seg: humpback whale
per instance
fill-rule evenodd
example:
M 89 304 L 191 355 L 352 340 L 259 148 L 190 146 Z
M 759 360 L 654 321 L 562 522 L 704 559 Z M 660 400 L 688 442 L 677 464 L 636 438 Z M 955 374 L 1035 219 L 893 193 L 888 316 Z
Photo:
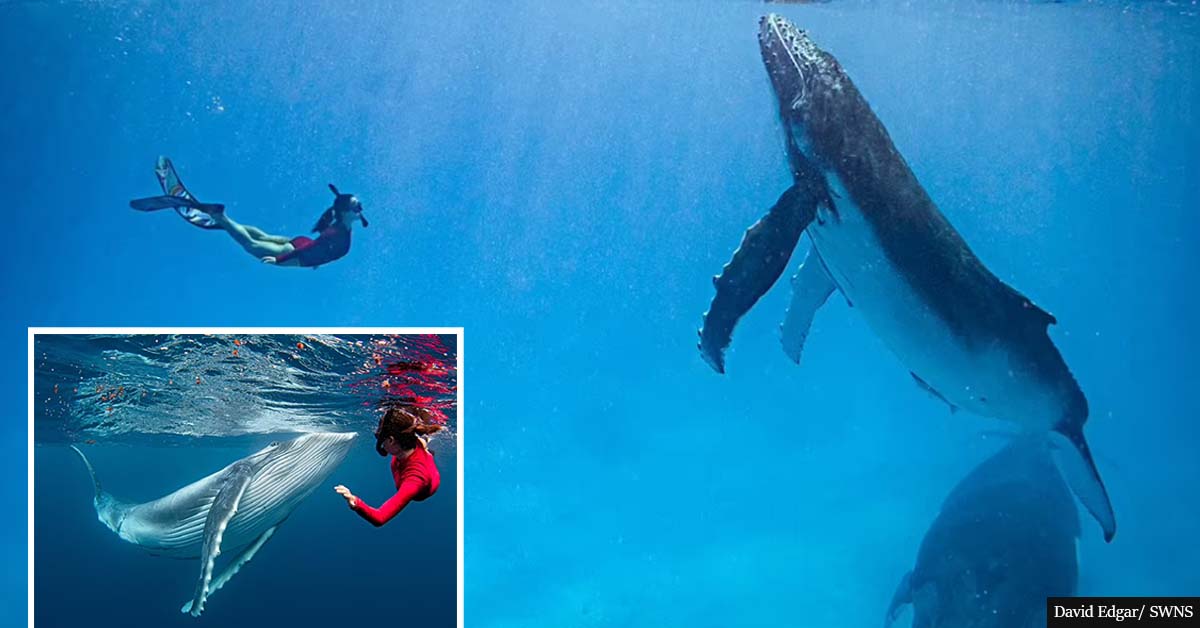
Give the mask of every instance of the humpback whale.
M 121 538 L 154 554 L 177 558 L 200 558 L 200 575 L 192 598 L 180 611 L 199 617 L 207 598 L 227 583 L 255 554 L 302 501 L 341 463 L 356 437 L 356 433 L 311 433 L 283 442 L 276 442 L 212 474 L 158 499 L 142 503 L 123 502 L 104 491 L 92 466 L 82 451 L 72 446 L 87 467 L 95 488 L 94 506 L 100 521 Z M 238 552 L 221 573 L 213 579 L 215 559 L 223 551 Z
M 905 605 L 913 605 L 913 628 L 1031 628 L 1045 625 L 1046 597 L 1075 595 L 1078 573 L 1077 548 L 1080 526 L 1076 506 L 1051 457 L 1047 438 L 1026 436 L 1015 440 L 972 470 L 951 492 L 922 540 L 914 568 L 901 579 L 886 615 L 885 626 L 893 625 Z
M 793 296 L 782 327 L 783 350 L 797 363 L 814 314 L 835 291 L 842 295 L 907 368 L 918 385 L 953 407 L 1015 423 L 1028 432 L 1054 432 L 1070 443 L 1057 456 L 1072 489 L 1101 526 L 1106 540 L 1112 540 L 1116 525 L 1111 505 L 1083 434 L 1089 404 L 1047 331 L 1056 319 L 988 270 L 930 199 L 866 101 L 836 59 L 783 17 L 772 14 L 760 19 L 759 47 L 778 105 L 793 183 L 763 217 L 748 230 L 731 260 L 713 280 L 716 293 L 699 332 L 701 356 L 718 372 L 725 372 L 724 354 L 736 323 L 781 276 L 801 235 L 807 233 L 812 246 L 792 281 Z

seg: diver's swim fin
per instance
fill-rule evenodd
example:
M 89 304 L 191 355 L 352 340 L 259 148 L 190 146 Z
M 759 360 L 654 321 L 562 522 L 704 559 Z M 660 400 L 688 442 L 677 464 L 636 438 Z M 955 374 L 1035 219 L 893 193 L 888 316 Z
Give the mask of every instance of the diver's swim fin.
M 180 206 L 190 207 L 192 202 L 188 199 L 181 197 L 179 196 L 160 196 L 136 199 L 130 201 L 130 208 L 141 211 L 155 211 L 164 209 L 168 209 Z
M 133 200 L 129 203 L 133 209 L 143 211 L 155 211 L 165 209 L 173 209 L 182 218 L 191 224 L 200 228 L 213 230 L 222 228 L 210 214 L 223 212 L 224 206 L 220 204 L 204 204 L 199 202 L 186 188 L 178 176 L 170 159 L 161 155 L 156 162 L 155 173 L 164 194 L 160 196 Z
M 187 197 L 165 195 L 131 200 L 130 207 L 140 211 L 156 211 L 166 209 L 186 208 L 199 210 L 205 213 L 221 213 L 224 209 L 224 204 L 206 203 L 201 203 Z

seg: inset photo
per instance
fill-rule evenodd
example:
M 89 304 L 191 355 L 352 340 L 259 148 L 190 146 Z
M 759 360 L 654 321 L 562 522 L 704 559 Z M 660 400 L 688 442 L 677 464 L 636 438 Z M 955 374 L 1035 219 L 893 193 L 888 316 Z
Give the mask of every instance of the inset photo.
M 156 627 L 196 621 L 219 626 L 327 626 L 361 622 L 432 626 L 461 626 L 462 589 L 461 329 L 202 329 L 30 329 L 29 553 L 31 626 L 110 625 Z

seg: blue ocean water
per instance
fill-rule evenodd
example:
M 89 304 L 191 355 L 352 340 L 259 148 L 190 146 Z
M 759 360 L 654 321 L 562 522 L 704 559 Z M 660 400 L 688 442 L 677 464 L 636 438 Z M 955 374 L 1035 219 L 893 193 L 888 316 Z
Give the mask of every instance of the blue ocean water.
M 838 3 L 800 6 L 729 3 L 479 3 L 19 3 L 0 5 L 0 57 L 8 61 L 0 105 L 0 143 L 11 218 L 1 290 L 8 414 L 0 472 L 23 479 L 26 435 L 22 418 L 27 325 L 449 325 L 465 327 L 466 618 L 470 626 L 587 626 L 876 625 L 947 491 L 1000 444 L 980 434 L 999 425 L 946 407 L 922 392 L 852 308 L 834 299 L 819 312 L 800 367 L 785 359 L 774 335 L 789 293 L 783 284 L 767 295 L 737 329 L 726 376 L 714 375 L 695 350 L 695 331 L 712 295 L 711 277 L 788 182 L 781 134 L 755 40 L 757 18 L 768 9 L 786 14 L 843 63 L 934 200 L 990 268 L 1059 319 L 1050 332 L 1091 402 L 1087 432 L 1116 509 L 1120 531 L 1110 546 L 1086 517 L 1080 549 L 1080 594 L 1194 594 L 1200 587 L 1200 509 L 1195 347 L 1199 130 L 1196 113 L 1200 28 L 1193 3 L 977 3 Z M 192 191 L 243 221 L 286 235 L 302 234 L 329 203 L 328 181 L 361 197 L 370 221 L 345 259 L 316 271 L 263 267 L 221 234 L 194 229 L 173 216 L 132 213 L 128 199 L 158 193 L 151 169 L 158 154 L 170 155 Z M 0 483 L 5 512 L 0 618 L 24 616 L 25 488 L 20 481 Z M 334 607 L 318 595 L 329 574 L 296 591 L 296 608 Z M 232 612 L 236 581 L 213 601 L 213 612 Z M 81 505 L 79 534 L 105 532 Z M 271 612 L 244 598 L 247 617 Z
M 408 581 L 405 616 L 416 624 L 454 626 L 457 571 L 456 337 L 452 336 L 78 336 L 38 335 L 34 341 L 35 403 L 35 618 L 37 625 L 68 626 L 102 619 L 126 626 L 158 626 L 194 621 L 178 609 L 193 597 L 200 561 L 154 556 L 122 540 L 96 519 L 91 481 L 83 464 L 65 444 L 75 444 L 85 452 L 105 490 L 120 500 L 136 504 L 167 495 L 267 446 L 305 432 L 356 432 L 360 435 L 345 459 L 226 586 L 210 595 L 201 620 L 219 625 L 324 625 L 345 622 L 347 615 L 372 620 L 391 611 L 399 600 L 396 578 Z M 381 404 L 418 402 L 448 427 L 430 442 L 442 479 L 437 494 L 411 506 L 379 531 L 349 511 L 332 486 L 343 483 L 368 503 L 378 506 L 395 491 L 388 461 L 376 455 L 372 434 Z M 215 574 L 241 550 L 225 545 Z

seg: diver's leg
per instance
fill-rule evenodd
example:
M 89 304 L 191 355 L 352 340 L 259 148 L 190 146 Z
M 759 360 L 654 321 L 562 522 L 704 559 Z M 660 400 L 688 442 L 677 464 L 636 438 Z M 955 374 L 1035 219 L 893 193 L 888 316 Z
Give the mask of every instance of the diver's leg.
M 257 240 L 279 244 L 290 244 L 292 239 L 284 236 L 278 236 L 267 233 L 256 227 L 246 225 L 242 225 L 245 230 L 249 233 L 251 237 Z
M 210 214 L 216 223 L 223 229 L 250 254 L 258 258 L 270 256 L 274 257 L 284 254 L 292 249 L 291 244 L 287 242 L 283 243 L 257 239 L 249 231 L 246 227 L 235 222 L 224 213 Z

